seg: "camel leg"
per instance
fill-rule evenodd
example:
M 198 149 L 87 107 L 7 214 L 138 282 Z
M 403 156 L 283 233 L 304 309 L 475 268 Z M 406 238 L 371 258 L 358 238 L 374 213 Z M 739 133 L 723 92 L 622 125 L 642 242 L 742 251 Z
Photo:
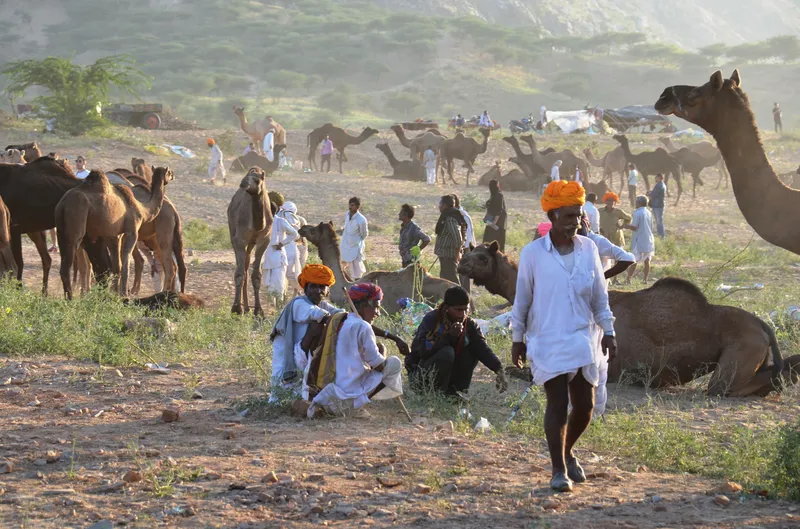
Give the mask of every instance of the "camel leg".
M 250 264 L 250 260 L 254 244 L 248 244 L 245 249 L 244 265 L 243 270 L 243 298 L 244 312 L 249 313 L 250 309 L 248 289 L 248 271 Z
M 184 245 L 182 237 L 182 233 L 180 224 L 180 220 L 178 217 L 173 238 L 173 243 L 172 250 L 177 268 L 177 273 L 180 284 L 180 292 L 185 293 L 187 271 L 184 254 Z
M 79 277 L 81 295 L 85 295 L 89 290 L 91 286 L 91 280 L 92 268 L 86 251 L 82 247 L 78 247 L 76 253 L 76 266 Z
M 645 174 L 642 174 L 643 178 L 645 181 L 646 191 L 649 192 L 651 188 L 650 187 L 649 175 Z
M 682 194 L 682 182 L 681 175 L 677 175 L 673 174 L 674 179 L 676 183 L 678 190 L 677 196 L 676 199 L 675 206 L 677 206 Z
M 42 290 L 43 296 L 47 296 L 48 288 L 49 273 L 51 268 L 52 260 L 49 254 L 47 245 L 46 232 L 36 232 L 32 233 L 29 233 L 28 236 L 35 246 L 41 258 L 43 271 Z
M 756 344 L 751 340 L 743 339 L 724 348 L 709 382 L 708 393 L 713 396 L 743 397 L 770 388 L 775 389 L 772 380 L 772 367 L 767 365 L 770 352 L 768 343 L 763 342 Z
M 450 180 L 453 184 L 457 184 L 453 176 L 454 170 L 454 160 L 452 159 L 448 161 L 448 175 L 450 179 Z
M 134 296 L 139 294 L 141 286 L 141 282 L 144 265 L 144 258 L 139 248 L 139 244 L 138 242 L 133 251 L 134 271 L 134 283 L 130 293 Z
M 121 248 L 121 267 L 119 291 L 123 297 L 127 297 L 128 293 L 128 287 L 129 265 L 132 253 L 137 241 L 138 226 L 136 230 L 122 235 Z
M 175 277 L 176 273 L 173 258 L 173 254 L 172 250 L 173 244 L 171 232 L 165 237 L 158 237 L 156 247 L 157 259 L 159 259 L 162 265 L 164 280 L 164 284 L 162 290 L 169 291 L 175 291 Z
M 255 252 L 251 277 L 253 287 L 254 303 L 254 315 L 257 317 L 263 317 L 264 313 L 260 301 L 260 292 L 262 277 L 261 263 L 269 242 L 269 240 L 265 238 L 258 242 L 255 248 Z
M 78 227 L 80 233 L 74 234 L 73 238 L 67 238 L 68 229 L 61 229 L 57 230 L 57 237 L 60 256 L 61 254 L 60 274 L 66 299 L 72 300 L 73 296 L 71 278 L 71 268 L 74 262 L 76 252 L 84 236 L 83 232 L 85 228 Z
M 339 153 L 338 159 L 339 165 L 339 174 L 343 174 L 344 151 L 342 149 Z
M 230 312 L 241 315 L 243 313 L 242 306 L 242 297 L 244 276 L 246 272 L 246 268 L 244 267 L 245 259 L 245 247 L 242 245 L 233 243 L 236 264 L 236 268 L 234 280 L 235 286 L 235 298 Z
M 470 177 L 473 171 L 473 167 L 471 163 L 470 162 L 466 162 L 467 167 L 466 186 L 467 187 L 469 187 Z
M 17 268 L 16 275 L 18 281 L 22 280 L 23 265 L 24 265 L 22 254 L 21 237 L 23 235 L 12 227 L 11 234 L 11 241 L 10 239 L 12 255 Z

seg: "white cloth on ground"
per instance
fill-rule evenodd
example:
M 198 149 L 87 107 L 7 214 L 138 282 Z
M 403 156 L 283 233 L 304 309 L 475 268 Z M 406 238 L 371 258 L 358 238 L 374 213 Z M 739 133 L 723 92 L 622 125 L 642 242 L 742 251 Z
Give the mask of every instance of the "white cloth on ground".
M 342 237 L 340 243 L 341 258 L 343 262 L 351 262 L 365 259 L 365 240 L 369 233 L 367 220 L 359 211 L 352 215 L 348 212 L 345 217 Z
M 597 356 L 603 354 L 594 338 L 594 325 L 599 325 L 606 331 L 613 331 L 614 318 L 608 303 L 608 294 L 597 248 L 590 238 L 574 236 L 574 264 L 572 272 L 568 274 L 565 261 L 553 244 L 550 235 L 525 245 L 520 255 L 516 294 L 512 315 L 512 342 L 522 342 L 525 336 L 534 380 L 538 385 L 558 375 L 572 373 L 591 365 L 594 369 L 586 368 L 583 374 L 591 384 L 597 385 Z

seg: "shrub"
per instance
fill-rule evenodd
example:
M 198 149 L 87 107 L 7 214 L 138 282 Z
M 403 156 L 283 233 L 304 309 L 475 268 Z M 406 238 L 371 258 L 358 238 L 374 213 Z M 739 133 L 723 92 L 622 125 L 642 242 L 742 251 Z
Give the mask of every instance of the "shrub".
M 772 466 L 772 472 L 778 493 L 785 496 L 794 501 L 800 501 L 800 419 L 793 424 L 786 424 L 779 430 L 777 448 Z

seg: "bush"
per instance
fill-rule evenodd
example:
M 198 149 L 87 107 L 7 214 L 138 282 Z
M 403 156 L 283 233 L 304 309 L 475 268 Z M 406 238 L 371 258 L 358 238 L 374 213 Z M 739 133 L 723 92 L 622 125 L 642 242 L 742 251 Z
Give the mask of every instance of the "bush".
M 338 83 L 335 88 L 330 91 L 323 94 L 318 97 L 318 106 L 324 109 L 333 111 L 342 116 L 350 112 L 355 104 L 355 98 L 352 87 L 345 83 Z
M 800 501 L 800 420 L 792 424 L 786 424 L 779 430 L 777 448 L 772 467 L 772 472 L 778 493 L 785 496 L 794 501 Z
M 420 95 L 407 92 L 396 92 L 386 97 L 386 104 L 390 109 L 395 110 L 409 118 L 413 118 L 412 114 L 418 111 L 424 102 L 424 100 Z
M 211 227 L 206 223 L 200 220 L 193 219 L 183 224 L 184 245 L 188 248 L 199 250 L 226 250 L 230 248 L 230 239 L 229 232 L 226 226 Z

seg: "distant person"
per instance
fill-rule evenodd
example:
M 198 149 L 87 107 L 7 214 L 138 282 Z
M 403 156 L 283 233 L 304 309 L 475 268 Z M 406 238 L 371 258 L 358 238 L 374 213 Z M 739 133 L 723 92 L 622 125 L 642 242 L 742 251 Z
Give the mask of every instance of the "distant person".
M 369 233 L 367 220 L 360 211 L 361 202 L 359 197 L 352 197 L 348 203 L 348 212 L 346 213 L 342 237 L 340 244 L 341 259 L 353 279 L 357 279 L 366 273 L 365 262 L 365 240 Z
M 657 233 L 659 237 L 663 239 L 665 236 L 664 221 L 663 217 L 664 215 L 666 188 L 663 175 L 659 172 L 655 178 L 655 184 L 653 188 L 649 193 L 649 201 L 655 220 Z
M 226 179 L 226 175 L 224 167 L 224 158 L 221 150 L 213 138 L 207 138 L 207 145 L 209 146 L 211 153 L 208 170 L 211 184 L 215 184 L 217 176 L 221 176 L 224 185 Z
M 283 303 L 287 293 L 287 272 L 289 265 L 286 248 L 298 238 L 298 233 L 286 216 L 280 213 L 274 215 L 269 244 L 265 252 L 262 267 L 264 271 L 263 276 L 263 281 L 269 296 L 274 299 L 276 306 Z
M 774 123 L 775 131 L 777 134 L 779 131 L 782 135 L 782 112 L 779 104 L 775 101 L 772 111 Z
M 648 282 L 650 267 L 650 263 L 655 251 L 655 246 L 652 227 L 653 223 L 653 216 L 647 208 L 648 200 L 646 196 L 639 196 L 636 200 L 637 209 L 634 211 L 632 221 L 625 227 L 633 231 L 631 238 L 631 253 L 633 253 L 636 262 L 628 269 L 628 274 L 626 284 L 630 284 L 631 279 L 635 273 L 638 263 L 643 263 L 644 283 Z
M 321 155 L 321 160 L 320 171 L 324 171 L 329 173 L 331 168 L 331 159 L 334 149 L 333 143 L 328 134 L 322 142 Z M 325 171 L 325 165 L 327 162 L 327 171 Z
M 627 180 L 628 184 L 629 196 L 630 202 L 632 207 L 635 207 L 636 196 L 639 173 L 636 169 L 634 164 L 628 164 L 628 171 L 629 169 Z
M 582 185 L 582 174 L 579 167 L 575 165 L 574 181 Z
M 463 242 L 461 256 L 471 251 L 477 244 L 475 235 L 474 224 L 470 215 L 461 205 L 460 198 L 457 194 L 452 194 L 454 201 L 455 207 L 462 215 L 466 224 L 463 234 Z M 470 291 L 470 279 L 468 275 L 460 275 L 459 280 L 460 286 L 464 288 L 469 294 Z
M 455 206 L 453 195 L 443 195 L 439 203 L 440 216 L 437 222 L 435 230 L 436 238 L 434 252 L 439 259 L 440 265 L 440 276 L 459 285 L 459 277 L 457 271 L 457 265 L 461 255 L 466 227 L 466 222 L 463 216 Z
M 81 155 L 80 154 L 76 159 L 75 163 L 76 165 L 75 177 L 80 179 L 84 179 L 89 175 L 89 171 L 86 167 L 86 162 L 85 158 Z
M 506 225 L 507 219 L 507 212 L 503 194 L 498 181 L 493 179 L 489 182 L 490 197 L 486 204 L 486 214 L 484 218 L 485 228 L 483 236 L 483 242 L 488 244 L 494 241 L 498 243 L 500 251 L 505 252 Z
M 464 127 L 466 123 L 466 121 L 464 117 L 459 113 L 456 118 L 456 119 L 455 123 L 456 127 Z
M 417 260 L 419 253 L 423 249 L 428 246 L 431 240 L 413 220 L 415 213 L 414 207 L 408 204 L 402 204 L 398 217 L 401 223 L 399 242 L 399 251 L 401 258 L 403 269 Z M 418 248 L 415 257 L 413 248 Z
M 540 122 L 543 126 L 547 123 L 547 119 L 546 115 L 547 111 L 546 107 L 543 105 L 540 109 Z
M 489 115 L 488 116 L 488 111 L 484 110 L 482 114 L 479 119 L 479 126 L 482 127 L 489 128 L 493 128 L 493 123 Z
M 557 181 L 561 180 L 560 172 L 560 168 L 562 164 L 562 160 L 556 160 L 551 168 L 550 177 L 551 182 L 553 181 Z
M 255 144 L 251 142 L 248 145 L 244 150 L 242 155 L 246 155 L 251 152 L 255 152 L 256 151 L 255 146 Z
M 271 128 L 264 138 L 263 145 L 264 155 L 270 162 L 274 161 L 274 141 L 275 129 Z
M 619 196 L 609 190 L 603 197 L 603 201 L 607 206 L 599 210 L 600 216 L 600 234 L 606 238 L 613 244 L 620 247 L 624 247 L 625 241 L 621 223 L 625 223 L 631 221 L 632 217 L 627 213 L 616 207 L 619 200 Z M 610 261 L 606 258 L 602 259 L 604 269 L 610 267 Z M 615 277 L 614 282 L 617 282 Z
M 425 152 L 423 157 L 423 161 L 426 171 L 426 183 L 433 186 L 436 182 L 436 168 L 437 156 L 432 147 L 429 146 Z
M 595 204 L 598 196 L 594 193 L 588 193 L 586 196 L 586 201 L 583 207 L 583 209 L 587 216 L 590 222 L 590 228 L 595 233 L 600 233 L 600 221 L 599 212 Z

